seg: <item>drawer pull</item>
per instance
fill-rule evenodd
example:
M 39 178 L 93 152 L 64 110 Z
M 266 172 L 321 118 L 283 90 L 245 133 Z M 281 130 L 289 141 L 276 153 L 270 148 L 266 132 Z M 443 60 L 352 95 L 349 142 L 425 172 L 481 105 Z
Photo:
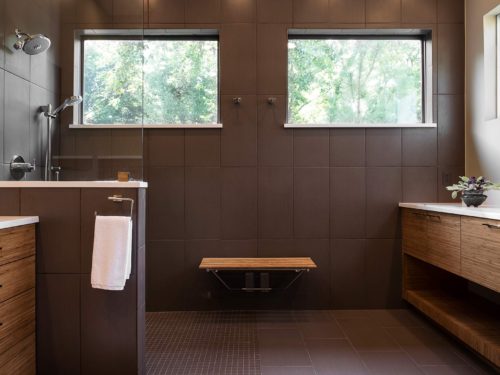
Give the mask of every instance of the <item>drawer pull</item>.
M 441 217 L 438 215 L 427 214 L 427 215 L 430 219 L 434 219 L 438 221 L 441 221 Z
M 487 223 L 483 223 L 482 225 L 487 227 L 491 229 L 499 229 L 500 231 L 500 225 L 496 225 Z

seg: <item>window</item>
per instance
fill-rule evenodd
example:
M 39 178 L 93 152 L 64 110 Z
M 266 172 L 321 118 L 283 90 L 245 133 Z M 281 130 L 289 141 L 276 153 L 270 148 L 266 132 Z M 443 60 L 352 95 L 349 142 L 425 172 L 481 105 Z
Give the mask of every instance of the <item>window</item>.
M 371 124 L 412 124 L 425 122 L 425 79 L 424 75 L 425 57 L 425 39 L 420 35 L 389 36 L 379 35 L 289 35 L 288 56 L 288 123 L 309 125 L 320 124 L 344 124 L 348 125 Z
M 204 37 L 148 37 L 144 38 L 124 37 L 91 37 L 84 37 L 82 45 L 82 78 L 83 108 L 81 118 L 84 124 L 143 124 L 147 125 L 162 124 L 210 124 L 218 122 L 218 41 L 216 36 Z

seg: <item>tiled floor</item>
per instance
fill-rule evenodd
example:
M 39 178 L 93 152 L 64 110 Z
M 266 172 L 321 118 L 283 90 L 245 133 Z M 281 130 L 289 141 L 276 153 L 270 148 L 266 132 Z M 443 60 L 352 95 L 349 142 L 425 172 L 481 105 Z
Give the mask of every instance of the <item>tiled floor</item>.
M 389 375 L 422 374 L 435 375 L 497 374 L 494 370 L 486 366 L 474 356 L 429 323 L 418 314 L 408 310 L 338 310 L 334 311 L 269 311 L 247 312 L 235 311 L 213 312 L 171 312 L 147 314 L 147 336 L 146 341 L 148 374 L 231 375 L 338 375 L 371 374 Z

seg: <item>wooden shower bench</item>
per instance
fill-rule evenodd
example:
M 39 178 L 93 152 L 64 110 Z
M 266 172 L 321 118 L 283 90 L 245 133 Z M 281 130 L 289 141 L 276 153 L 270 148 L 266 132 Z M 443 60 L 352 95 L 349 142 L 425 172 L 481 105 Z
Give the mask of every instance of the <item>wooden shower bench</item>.
M 297 273 L 294 278 L 282 289 L 288 289 L 303 273 L 317 268 L 316 263 L 309 257 L 267 258 L 263 257 L 259 258 L 203 258 L 198 268 L 211 273 L 229 290 L 258 291 L 262 291 L 266 292 L 275 289 L 269 286 L 269 272 L 274 271 L 288 271 Z M 219 275 L 220 271 L 240 271 L 245 272 L 245 287 L 234 288 L 229 286 L 227 282 Z M 261 283 L 260 287 L 253 287 L 254 272 L 260 272 L 260 277 Z

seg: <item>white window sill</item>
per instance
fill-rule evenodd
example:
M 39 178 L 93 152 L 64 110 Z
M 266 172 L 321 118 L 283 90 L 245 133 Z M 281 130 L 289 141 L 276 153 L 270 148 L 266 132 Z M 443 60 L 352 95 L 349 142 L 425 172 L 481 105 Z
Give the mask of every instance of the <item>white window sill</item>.
M 223 128 L 223 123 L 207 123 L 205 124 L 70 124 L 69 127 L 71 129 L 219 129 Z
M 438 123 L 416 123 L 402 124 L 380 123 L 375 124 L 367 123 L 359 123 L 361 124 L 353 123 L 343 123 L 321 124 L 289 124 L 288 123 L 284 124 L 284 128 L 304 128 L 308 129 L 315 128 L 436 128 Z

